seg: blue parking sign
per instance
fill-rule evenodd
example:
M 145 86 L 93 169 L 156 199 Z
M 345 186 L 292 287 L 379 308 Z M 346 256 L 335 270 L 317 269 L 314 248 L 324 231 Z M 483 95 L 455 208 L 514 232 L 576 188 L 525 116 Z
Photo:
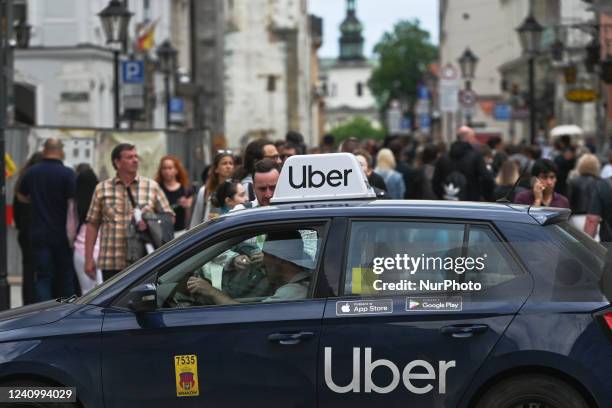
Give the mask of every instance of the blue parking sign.
M 494 118 L 499 121 L 507 121 L 511 119 L 512 117 L 512 106 L 508 104 L 497 104 L 496 106 L 495 104 L 494 114 Z
M 128 60 L 126 61 L 122 61 L 121 65 L 122 79 L 124 84 L 144 84 L 144 62 L 141 60 Z
M 172 97 L 169 102 L 169 112 L 172 113 L 183 113 L 184 111 L 184 100 L 181 98 L 176 97 Z

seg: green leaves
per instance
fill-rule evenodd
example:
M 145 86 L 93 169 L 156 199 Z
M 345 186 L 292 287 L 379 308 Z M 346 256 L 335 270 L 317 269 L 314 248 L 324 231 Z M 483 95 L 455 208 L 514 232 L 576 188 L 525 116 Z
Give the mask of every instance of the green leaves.
M 438 49 L 431 41 L 429 32 L 421 28 L 418 20 L 412 21 L 401 21 L 395 25 L 393 31 L 385 33 L 379 43 L 375 46 L 374 51 L 379 61 L 379 65 L 374 71 L 368 84 L 382 111 L 386 111 L 391 100 L 396 99 L 407 102 L 411 105 L 415 103 L 418 84 L 422 79 L 430 64 L 436 61 L 438 57 Z
M 360 140 L 365 140 L 370 138 L 384 140 L 385 133 L 383 129 L 373 127 L 369 120 L 363 117 L 359 116 L 351 121 L 336 127 L 329 132 L 330 133 L 335 136 L 336 142 L 338 144 L 351 137 L 354 137 Z

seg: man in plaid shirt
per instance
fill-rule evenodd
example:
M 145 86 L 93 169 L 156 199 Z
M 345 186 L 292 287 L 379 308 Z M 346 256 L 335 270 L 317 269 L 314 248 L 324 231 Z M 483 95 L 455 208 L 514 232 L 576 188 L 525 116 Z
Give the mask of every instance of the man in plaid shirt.
M 166 196 L 155 181 L 138 175 L 139 159 L 134 145 L 124 143 L 116 146 L 113 150 L 111 156 L 113 166 L 117 172 L 116 176 L 99 183 L 96 187 L 86 219 L 87 224 L 85 244 L 85 271 L 90 277 L 95 277 L 96 267 L 102 270 L 104 280 L 111 278 L 127 266 L 126 253 L 128 226 L 133 219 L 138 221 L 138 227 L 141 231 L 146 229 L 146 223 L 134 215 L 134 209 L 130 200 L 127 189 L 129 188 L 136 203 L 142 212 L 173 213 Z M 100 231 L 100 250 L 97 267 L 93 259 L 93 248 Z

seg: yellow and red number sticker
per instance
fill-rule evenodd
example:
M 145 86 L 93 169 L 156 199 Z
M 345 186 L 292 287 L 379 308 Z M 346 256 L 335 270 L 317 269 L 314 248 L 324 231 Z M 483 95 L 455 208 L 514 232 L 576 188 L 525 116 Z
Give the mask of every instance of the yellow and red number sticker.
M 197 355 L 179 355 L 175 356 L 174 355 L 177 397 L 194 396 L 199 396 L 199 388 L 197 360 Z

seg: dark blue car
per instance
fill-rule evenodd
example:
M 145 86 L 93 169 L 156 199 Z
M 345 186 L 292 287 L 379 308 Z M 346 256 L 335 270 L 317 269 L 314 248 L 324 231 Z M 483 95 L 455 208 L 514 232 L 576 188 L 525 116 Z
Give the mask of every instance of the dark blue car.
M 605 248 L 568 226 L 569 211 L 498 204 L 356 199 L 287 203 L 233 213 L 199 227 L 167 245 L 83 297 L 36 304 L 0 314 L 0 386 L 76 386 L 78 406 L 93 407 L 359 407 L 365 406 L 514 408 L 519 407 L 612 407 L 612 311 L 609 300 L 610 276 Z

